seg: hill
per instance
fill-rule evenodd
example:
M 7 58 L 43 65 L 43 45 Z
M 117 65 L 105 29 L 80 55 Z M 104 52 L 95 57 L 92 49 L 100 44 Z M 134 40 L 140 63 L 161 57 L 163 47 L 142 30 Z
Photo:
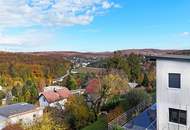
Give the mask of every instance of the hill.
M 102 58 L 111 56 L 115 53 L 113 52 L 82 52 L 66 51 L 48 51 L 50 52 L 46 51 L 48 52 L 28 52 L 27 54 L 37 55 L 39 56 L 43 56 L 60 57 L 75 57 L 73 56 L 80 57 L 88 58 L 91 57 L 97 57 Z M 128 55 L 132 53 L 144 55 L 159 55 L 170 54 L 174 54 L 180 51 L 186 51 L 184 50 L 168 50 L 152 49 L 129 49 L 125 50 L 118 50 L 122 52 L 122 54 Z

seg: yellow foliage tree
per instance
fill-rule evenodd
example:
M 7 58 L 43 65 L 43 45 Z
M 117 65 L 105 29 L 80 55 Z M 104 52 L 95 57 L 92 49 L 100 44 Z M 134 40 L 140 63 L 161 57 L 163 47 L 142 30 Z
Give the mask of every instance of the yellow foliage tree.
M 67 130 L 67 129 L 62 127 L 57 124 L 56 125 L 53 119 L 50 115 L 46 113 L 45 115 L 44 113 L 43 119 L 42 117 L 41 121 L 37 121 L 34 125 L 29 127 L 27 126 L 25 126 L 25 130 Z

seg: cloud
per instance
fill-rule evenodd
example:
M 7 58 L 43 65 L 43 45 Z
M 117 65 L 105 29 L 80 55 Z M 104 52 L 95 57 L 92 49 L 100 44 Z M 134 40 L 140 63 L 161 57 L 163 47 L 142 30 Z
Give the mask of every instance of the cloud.
M 190 32 L 183 32 L 182 31 L 181 36 L 186 36 L 184 37 L 190 36 Z
M 119 5 L 107 0 L 0 0 L 0 27 L 30 26 L 37 25 L 46 25 L 44 26 L 51 25 L 56 26 L 77 25 L 85 25 L 91 23 L 96 15 L 101 12 L 103 12 L 111 8 L 116 8 L 120 7 Z
M 26 32 L 25 32 L 18 35 L 8 35 L 1 33 L 0 38 L 0 45 L 17 46 L 23 46 L 21 45 L 32 46 L 37 45 L 39 46 L 43 44 L 47 44 L 52 42 L 54 35 L 50 32 L 35 30 L 31 30 Z
M 104 1 L 103 3 L 102 1 L 102 8 L 104 9 L 108 9 L 114 7 L 114 8 L 118 8 L 122 7 L 118 4 L 116 4 L 113 2 Z

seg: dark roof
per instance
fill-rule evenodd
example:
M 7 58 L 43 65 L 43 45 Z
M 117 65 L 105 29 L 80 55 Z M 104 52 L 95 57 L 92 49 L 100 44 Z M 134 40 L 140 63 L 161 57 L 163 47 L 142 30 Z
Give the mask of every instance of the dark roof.
M 165 60 L 169 60 L 182 61 L 190 61 L 190 56 L 184 55 L 164 55 L 160 56 L 144 56 L 148 59 L 151 60 L 158 60 L 156 59 Z
M 7 117 L 17 114 L 25 112 L 32 110 L 36 108 L 34 105 L 26 103 L 18 103 L 16 104 L 8 105 L 1 107 L 0 108 L 0 115 L 6 117 Z

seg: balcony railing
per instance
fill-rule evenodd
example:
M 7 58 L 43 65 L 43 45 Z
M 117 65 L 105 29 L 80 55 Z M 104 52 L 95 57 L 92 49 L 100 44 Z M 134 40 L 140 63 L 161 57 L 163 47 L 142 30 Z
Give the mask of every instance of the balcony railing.
M 108 124 L 108 130 L 113 130 L 115 126 L 122 126 L 124 125 L 139 114 L 141 112 L 147 108 L 147 107 L 151 105 L 152 104 L 148 104 L 148 106 L 146 101 L 144 101 L 142 102 L 136 106 L 124 113 L 116 118 L 110 122 Z

